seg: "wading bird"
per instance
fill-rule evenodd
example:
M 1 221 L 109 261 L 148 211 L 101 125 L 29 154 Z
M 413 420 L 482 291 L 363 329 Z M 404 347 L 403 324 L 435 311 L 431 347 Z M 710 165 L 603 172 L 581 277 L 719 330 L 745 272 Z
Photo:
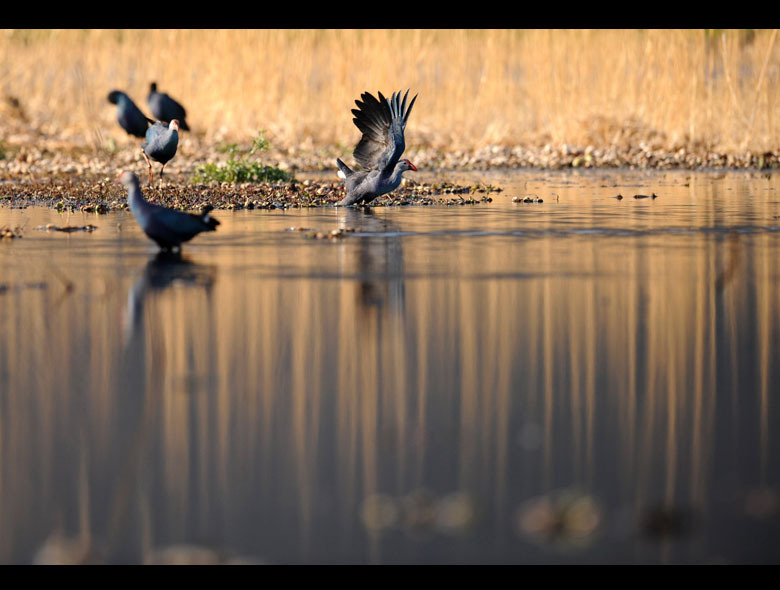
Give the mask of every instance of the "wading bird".
M 182 242 L 188 241 L 200 233 L 206 231 L 215 231 L 220 222 L 208 214 L 213 209 L 210 205 L 203 208 L 200 214 L 194 214 L 182 212 L 146 201 L 143 196 L 136 174 L 130 171 L 123 171 L 117 181 L 127 187 L 129 208 L 139 225 L 149 238 L 155 241 L 162 250 L 180 250 Z
M 117 105 L 117 119 L 121 127 L 129 134 L 141 138 L 145 137 L 149 124 L 155 121 L 146 117 L 130 98 L 127 94 L 119 90 L 113 90 L 108 95 L 108 101 L 113 104 Z
M 154 117 L 167 124 L 174 119 L 178 120 L 181 129 L 185 131 L 190 130 L 186 122 L 186 110 L 181 104 L 172 98 L 166 93 L 157 92 L 157 83 L 153 81 L 150 85 L 150 90 L 147 99 L 147 103 Z
M 175 156 L 178 144 L 178 134 L 179 124 L 178 120 L 173 119 L 168 126 L 159 121 L 155 122 L 152 126 L 148 128 L 145 135 L 146 139 L 142 145 L 142 153 L 149 167 L 149 184 L 153 182 L 152 164 L 150 158 L 162 164 L 160 175 L 160 181 L 162 181 L 165 164 Z
M 407 121 L 417 96 L 412 99 L 407 108 L 408 89 L 401 102 L 400 92 L 395 92 L 389 100 L 378 91 L 379 100 L 366 91 L 361 96 L 362 102 L 355 100 L 358 109 L 351 109 L 355 117 L 353 121 L 363 135 L 353 152 L 354 159 L 362 166 L 364 170 L 353 171 L 337 157 L 338 175 L 345 180 L 347 194 L 345 198 L 338 202 L 336 206 L 365 205 L 380 195 L 393 191 L 400 185 L 403 172 L 407 170 L 418 171 L 413 163 L 407 159 L 400 159 L 405 149 L 404 132 Z

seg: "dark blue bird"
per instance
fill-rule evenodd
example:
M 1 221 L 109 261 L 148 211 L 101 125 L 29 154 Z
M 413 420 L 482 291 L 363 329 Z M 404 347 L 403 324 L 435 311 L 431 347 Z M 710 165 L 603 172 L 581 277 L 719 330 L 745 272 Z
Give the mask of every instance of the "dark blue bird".
M 199 215 L 177 211 L 173 209 L 151 203 L 144 199 L 137 176 L 131 170 L 120 173 L 119 182 L 128 188 L 128 203 L 131 211 L 139 225 L 150 239 L 154 240 L 162 250 L 181 250 L 181 243 L 188 241 L 200 233 L 206 231 L 215 231 L 220 222 L 209 216 L 212 206 L 206 206 Z
M 117 104 L 117 119 L 122 128 L 129 134 L 134 136 L 144 138 L 150 123 L 155 121 L 146 117 L 129 97 L 123 92 L 119 90 L 113 90 L 108 95 L 108 101 L 113 104 Z
M 178 144 L 178 134 L 179 124 L 178 120 L 173 119 L 168 126 L 159 121 L 155 122 L 146 132 L 146 139 L 142 144 L 142 153 L 149 167 L 149 184 L 153 182 L 152 164 L 150 158 L 162 164 L 160 175 L 160 181 L 162 181 L 165 164 L 175 156 Z
M 355 116 L 353 121 L 362 133 L 362 137 L 353 152 L 354 159 L 365 169 L 361 170 L 352 170 L 340 158 L 336 160 L 339 170 L 338 175 L 345 180 L 347 195 L 336 206 L 365 205 L 379 196 L 395 190 L 402 182 L 402 173 L 408 170 L 417 171 L 415 165 L 407 159 L 401 159 L 405 146 L 404 132 L 408 119 L 417 97 L 416 95 L 407 106 L 408 90 L 401 100 L 401 92 L 393 93 L 391 99 L 386 99 L 380 91 L 377 98 L 365 91 L 361 96 L 362 102 L 355 100 L 358 108 L 351 111 Z
M 178 120 L 181 129 L 185 131 L 190 130 L 186 122 L 186 110 L 181 104 L 172 98 L 166 93 L 158 92 L 156 82 L 151 82 L 150 89 L 147 99 L 147 103 L 153 115 L 161 121 L 168 123 L 174 119 Z

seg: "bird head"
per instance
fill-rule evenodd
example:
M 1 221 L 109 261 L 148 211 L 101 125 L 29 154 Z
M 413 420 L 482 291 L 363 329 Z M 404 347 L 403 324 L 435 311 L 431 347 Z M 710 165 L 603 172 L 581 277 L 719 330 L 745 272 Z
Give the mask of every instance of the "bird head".
M 409 160 L 408 159 L 404 159 L 399 162 L 402 171 L 410 170 L 413 171 L 418 171 L 417 167 Z
M 112 90 L 108 95 L 108 101 L 113 104 L 117 104 L 120 98 L 123 94 L 124 93 L 118 90 Z
M 137 178 L 135 174 L 131 171 L 123 171 L 119 173 L 116 182 L 117 184 L 121 184 L 127 186 L 135 182 L 137 182 Z
M 151 82 L 150 87 L 150 92 L 155 92 L 157 91 L 157 87 L 156 82 Z
M 169 128 L 170 129 L 178 131 L 179 129 L 179 121 L 176 119 L 172 119 L 174 120 L 170 121 Z

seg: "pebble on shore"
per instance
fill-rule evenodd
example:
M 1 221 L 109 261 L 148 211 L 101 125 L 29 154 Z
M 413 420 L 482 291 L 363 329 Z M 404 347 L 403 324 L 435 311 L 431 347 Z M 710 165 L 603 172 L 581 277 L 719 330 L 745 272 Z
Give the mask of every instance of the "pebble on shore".
M 0 196 L 0 206 L 48 205 L 63 210 L 83 210 L 99 213 L 126 208 L 126 197 L 113 181 L 117 170 L 141 165 L 135 144 L 129 141 L 111 148 L 80 145 L 54 139 L 43 139 L 17 133 L 5 135 L 0 162 L 0 183 L 13 183 L 14 189 Z M 417 166 L 428 171 L 486 170 L 493 168 L 530 168 L 550 170 L 592 168 L 609 169 L 705 169 L 720 168 L 766 170 L 780 169 L 780 149 L 764 153 L 727 154 L 704 149 L 673 148 L 665 150 L 643 141 L 628 146 L 603 148 L 545 144 L 540 146 L 491 146 L 472 151 L 456 150 L 444 151 L 429 147 L 409 148 Z M 306 180 L 290 183 L 224 183 L 192 184 L 189 180 L 198 168 L 206 163 L 224 161 L 226 155 L 206 139 L 188 134 L 181 141 L 181 156 L 165 169 L 172 181 L 146 189 L 153 201 L 184 210 L 194 210 L 207 203 L 218 209 L 267 209 L 329 206 L 344 197 L 344 184 L 334 177 L 333 181 Z M 435 205 L 466 205 L 492 201 L 491 194 L 502 190 L 492 186 L 461 186 L 453 184 L 426 184 L 407 179 L 401 188 L 372 202 L 372 206 Z M 315 150 L 271 150 L 263 154 L 263 162 L 291 171 L 300 176 L 306 171 L 334 170 L 335 157 L 343 154 L 334 148 Z

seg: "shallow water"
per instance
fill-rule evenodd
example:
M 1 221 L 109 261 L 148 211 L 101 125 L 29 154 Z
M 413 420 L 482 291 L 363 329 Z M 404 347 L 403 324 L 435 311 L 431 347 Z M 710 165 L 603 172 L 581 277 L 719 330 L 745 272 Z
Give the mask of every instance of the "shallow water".
M 223 225 L 185 246 L 183 260 L 162 259 L 128 214 L 63 214 L 47 209 L 0 210 L 0 225 L 21 226 L 24 238 L 0 241 L 0 563 L 78 560 L 124 563 L 181 560 L 299 563 L 780 563 L 780 202 L 778 174 L 587 172 L 452 174 L 443 181 L 489 182 L 504 188 L 488 205 L 377 208 L 369 212 L 334 209 L 214 212 Z M 311 239 L 291 227 L 359 229 L 339 239 Z M 99 226 L 93 233 L 56 233 L 34 229 L 47 223 Z M 544 203 L 513 203 L 512 196 L 539 195 Z

